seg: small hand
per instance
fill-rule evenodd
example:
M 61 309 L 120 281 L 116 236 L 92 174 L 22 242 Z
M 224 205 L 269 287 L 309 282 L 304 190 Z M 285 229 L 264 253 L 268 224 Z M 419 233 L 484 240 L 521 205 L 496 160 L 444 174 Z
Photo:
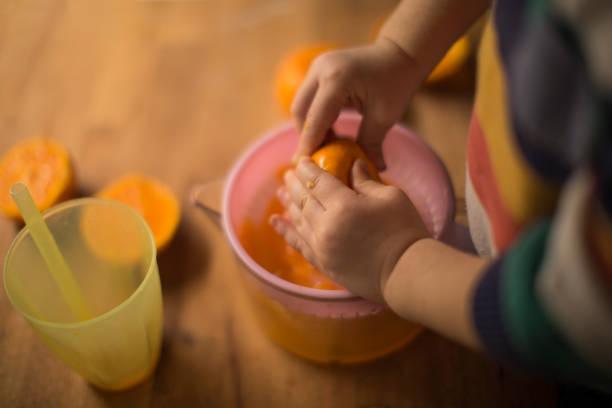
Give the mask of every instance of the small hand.
M 406 195 L 398 188 L 379 183 L 371 179 L 367 171 L 367 166 L 363 160 L 356 160 L 351 170 L 353 190 L 336 178 L 318 167 L 308 158 L 301 158 L 295 170 L 285 174 L 285 188 L 279 189 L 279 196 L 289 213 L 290 221 L 277 214 L 270 218 L 271 225 L 294 248 L 303 254 L 308 261 L 333 280 L 362 297 L 383 302 L 382 291 L 389 275 L 402 253 L 414 242 L 429 235 L 416 210 Z
M 378 169 L 384 169 L 385 165 L 382 153 L 382 141 L 388 130 L 400 118 L 420 80 L 416 63 L 396 45 L 389 40 L 382 39 L 375 44 L 363 47 L 334 51 L 323 54 L 314 60 L 303 84 L 296 95 L 291 110 L 301 135 L 296 157 L 303 155 L 311 155 L 322 143 L 328 130 L 337 118 L 343 107 L 350 106 L 360 111 L 364 117 L 356 140 Z

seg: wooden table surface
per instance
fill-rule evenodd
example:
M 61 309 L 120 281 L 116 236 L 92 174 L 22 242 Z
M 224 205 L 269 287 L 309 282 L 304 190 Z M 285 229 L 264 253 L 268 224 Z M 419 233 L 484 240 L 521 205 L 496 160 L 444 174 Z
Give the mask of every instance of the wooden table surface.
M 281 57 L 303 43 L 323 41 L 352 46 L 368 41 L 373 23 L 391 10 L 395 1 L 348 0 L 338 1 L 231 0 L 169 1 L 1 0 L 0 5 L 0 153 L 24 138 L 45 134 L 67 145 L 74 161 L 80 193 L 85 196 L 126 171 L 137 170 L 160 178 L 174 189 L 182 202 L 183 217 L 177 237 L 168 251 L 159 257 L 164 299 L 165 320 L 163 354 L 154 376 L 139 386 L 119 394 L 95 390 L 52 355 L 0 291 L 0 407 L 84 406 L 89 407 L 121 406 L 318 407 L 552 406 L 557 400 L 553 385 L 507 371 L 481 356 L 429 332 L 399 352 L 376 362 L 350 367 L 316 365 L 298 358 L 273 345 L 250 318 L 243 292 L 236 289 L 240 271 L 226 243 L 214 224 L 188 202 L 188 190 L 196 183 L 222 176 L 240 152 L 268 129 L 286 120 L 275 100 L 273 90 L 275 67 Z M 473 92 L 472 71 L 468 68 L 462 85 L 419 92 L 404 120 L 434 147 L 446 164 L 460 198 L 464 187 L 464 146 Z M 2 261 L 17 229 L 8 220 L 0 219 L 0 252 Z

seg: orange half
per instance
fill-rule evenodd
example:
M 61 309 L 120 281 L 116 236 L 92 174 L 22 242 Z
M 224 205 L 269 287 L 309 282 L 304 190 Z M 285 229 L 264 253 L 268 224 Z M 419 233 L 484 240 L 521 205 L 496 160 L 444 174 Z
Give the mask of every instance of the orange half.
M 45 211 L 57 203 L 74 197 L 75 189 L 75 182 L 71 164 L 66 148 L 55 140 L 43 138 L 35 138 L 17 144 L 0 159 L 0 210 L 9 217 L 16 220 L 22 220 L 21 216 L 10 195 L 10 187 L 17 182 L 23 182 L 27 187 L 40 211 Z
M 113 182 L 96 194 L 97 197 L 117 200 L 133 208 L 145 219 L 153 234 L 158 251 L 162 250 L 168 245 L 175 234 L 180 218 L 180 205 L 174 193 L 164 184 L 159 180 L 139 174 L 128 174 Z

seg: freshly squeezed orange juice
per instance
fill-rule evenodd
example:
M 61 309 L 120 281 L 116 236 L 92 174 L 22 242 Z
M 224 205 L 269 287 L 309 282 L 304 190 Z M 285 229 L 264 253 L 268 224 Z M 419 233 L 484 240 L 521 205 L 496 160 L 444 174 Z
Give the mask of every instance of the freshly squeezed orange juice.
M 300 253 L 288 245 L 280 235 L 272 228 L 268 222 L 269 217 L 274 214 L 282 214 L 284 209 L 278 198 L 272 198 L 266 210 L 265 215 L 261 221 L 255 222 L 248 220 L 243 223 L 239 232 L 239 239 L 244 248 L 257 263 L 272 273 L 290 282 L 303 286 L 320 289 L 342 289 L 342 288 L 313 267 Z

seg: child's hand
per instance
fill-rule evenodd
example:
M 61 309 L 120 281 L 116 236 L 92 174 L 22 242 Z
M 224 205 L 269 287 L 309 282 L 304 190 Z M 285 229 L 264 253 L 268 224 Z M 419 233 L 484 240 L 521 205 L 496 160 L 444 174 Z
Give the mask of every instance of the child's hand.
M 285 176 L 286 188 L 279 189 L 279 197 L 288 210 L 291 221 L 277 215 L 271 217 L 270 222 L 276 231 L 294 248 L 303 254 L 308 261 L 339 284 L 365 298 L 383 302 L 382 291 L 389 275 L 400 257 L 408 247 L 418 240 L 429 235 L 417 212 L 406 195 L 396 187 L 380 184 L 369 177 L 365 162 L 359 158 L 352 167 L 353 191 L 335 177 L 321 169 L 308 158 L 301 158 L 295 171 L 289 171 Z
M 342 107 L 349 106 L 355 108 L 363 114 L 363 121 L 360 128 L 357 140 L 367 155 L 379 169 L 384 169 L 385 165 L 382 154 L 381 144 L 386 133 L 400 117 L 420 80 L 416 63 L 393 42 L 382 38 L 374 45 L 325 53 L 314 60 L 301 88 L 296 95 L 291 108 L 301 135 L 296 157 L 303 155 L 311 155 L 323 142 L 326 133 L 338 116 Z

